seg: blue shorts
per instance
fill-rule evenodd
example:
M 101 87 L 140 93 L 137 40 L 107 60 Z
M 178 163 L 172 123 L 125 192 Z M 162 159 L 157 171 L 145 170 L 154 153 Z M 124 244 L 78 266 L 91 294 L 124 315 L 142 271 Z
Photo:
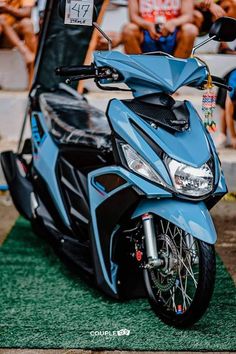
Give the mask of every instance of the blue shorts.
M 173 54 L 176 47 L 177 37 L 178 30 L 176 29 L 174 33 L 169 35 L 170 36 L 165 37 L 161 36 L 159 40 L 153 40 L 150 36 L 149 32 L 145 30 L 144 31 L 144 39 L 142 45 L 141 43 L 141 48 L 143 53 L 150 52 L 158 51 L 162 51 L 169 54 Z
M 233 71 L 232 71 L 229 77 L 228 81 L 229 87 L 230 85 L 233 89 L 229 94 L 232 101 L 236 101 L 236 70 L 235 70 Z

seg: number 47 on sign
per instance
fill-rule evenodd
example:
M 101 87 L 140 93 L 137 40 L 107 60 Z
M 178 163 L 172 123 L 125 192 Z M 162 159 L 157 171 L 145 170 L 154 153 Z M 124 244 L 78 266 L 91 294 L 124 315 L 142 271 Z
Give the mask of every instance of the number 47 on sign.
M 92 26 L 93 22 L 94 0 L 66 0 L 65 19 L 64 23 L 67 24 L 73 25 L 77 25 Z

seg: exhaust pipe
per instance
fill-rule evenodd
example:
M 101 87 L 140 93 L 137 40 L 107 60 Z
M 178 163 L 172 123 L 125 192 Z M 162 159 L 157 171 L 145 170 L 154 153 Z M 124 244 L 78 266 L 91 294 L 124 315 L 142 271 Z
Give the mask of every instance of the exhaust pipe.
M 29 220 L 32 218 L 31 201 L 31 194 L 33 191 L 33 187 L 29 180 L 20 172 L 19 167 L 17 163 L 17 155 L 12 151 L 8 151 L 1 153 L 1 163 L 4 175 L 7 182 L 12 199 L 16 208 L 20 214 Z

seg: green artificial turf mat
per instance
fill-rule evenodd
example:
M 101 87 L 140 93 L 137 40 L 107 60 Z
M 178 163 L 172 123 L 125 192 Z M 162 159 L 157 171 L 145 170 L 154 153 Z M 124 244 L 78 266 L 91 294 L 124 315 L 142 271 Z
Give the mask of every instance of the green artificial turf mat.
M 121 303 L 107 298 L 98 291 L 91 288 L 77 276 L 71 274 L 69 270 L 60 262 L 46 243 L 35 236 L 31 230 L 29 223 L 20 218 L 0 250 L 0 347 L 25 348 L 76 348 L 99 349 L 143 350 L 158 350 L 162 351 L 175 350 L 195 351 L 202 350 L 228 351 L 236 349 L 236 312 L 235 308 L 236 292 L 233 282 L 219 259 L 217 261 L 217 277 L 215 290 L 210 309 L 201 321 L 189 330 L 178 330 L 163 324 L 152 312 L 147 300 L 134 300 Z M 117 331 L 125 328 L 130 330 L 130 336 L 91 336 L 90 331 Z

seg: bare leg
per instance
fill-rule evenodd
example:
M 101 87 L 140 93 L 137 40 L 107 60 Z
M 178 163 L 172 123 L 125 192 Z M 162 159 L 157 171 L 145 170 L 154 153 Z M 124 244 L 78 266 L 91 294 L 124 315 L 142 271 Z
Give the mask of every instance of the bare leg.
M 33 80 L 34 70 L 34 62 L 35 56 L 37 49 L 37 38 L 34 33 L 34 30 L 32 22 L 29 18 L 24 18 L 17 24 L 16 29 L 19 34 L 23 39 L 26 47 L 27 47 L 30 52 L 30 55 L 33 60 L 28 62 L 27 65 L 29 76 L 29 84 L 30 86 Z
M 118 32 L 113 32 L 107 32 L 107 35 L 111 38 L 112 42 L 112 48 L 116 48 L 118 46 L 122 43 L 122 34 Z M 107 50 L 108 46 L 108 42 L 99 32 L 97 40 L 96 50 Z
M 130 23 L 126 25 L 125 25 L 122 32 L 122 42 L 124 43 L 125 53 L 130 54 L 140 54 L 142 53 L 141 48 L 141 44 L 143 40 L 143 34 L 139 27 L 135 24 L 134 23 Z
M 34 60 L 34 55 L 30 50 L 20 38 L 15 30 L 9 25 L 7 23 L 5 20 L 2 20 L 1 23 L 3 31 L 4 36 L 6 36 L 8 40 L 11 44 L 13 47 L 17 47 L 20 52 L 23 56 L 25 60 L 26 64 L 31 64 Z
M 24 41 L 26 46 L 28 47 L 33 54 L 35 54 L 37 49 L 37 38 L 34 33 L 34 30 L 32 22 L 29 18 L 23 18 L 17 25 L 17 31 Z
M 3 26 L 5 22 L 5 16 L 1 14 L 0 15 L 0 38 L 2 36 L 3 32 Z
M 194 10 L 194 22 L 193 20 L 194 25 L 196 25 L 199 30 L 200 31 L 204 21 L 204 18 L 201 12 L 197 10 Z
M 234 105 L 232 101 L 228 95 L 227 94 L 225 109 L 227 126 L 228 126 L 230 132 L 231 142 L 233 148 L 236 149 L 236 136 L 235 123 L 233 118 L 234 112 Z
M 220 110 L 220 132 L 225 135 L 227 134 L 227 128 L 226 119 L 225 110 L 221 109 Z
M 227 130 L 226 117 L 225 110 L 223 109 L 221 109 L 220 114 L 220 130 L 218 135 L 216 139 L 216 147 L 217 149 L 221 149 L 226 147 L 227 139 Z
M 193 46 L 196 38 L 199 32 L 197 27 L 192 24 L 188 23 L 183 25 L 182 25 L 179 31 L 177 38 L 177 47 L 175 51 L 174 55 L 179 58 L 186 58 L 190 57 Z

